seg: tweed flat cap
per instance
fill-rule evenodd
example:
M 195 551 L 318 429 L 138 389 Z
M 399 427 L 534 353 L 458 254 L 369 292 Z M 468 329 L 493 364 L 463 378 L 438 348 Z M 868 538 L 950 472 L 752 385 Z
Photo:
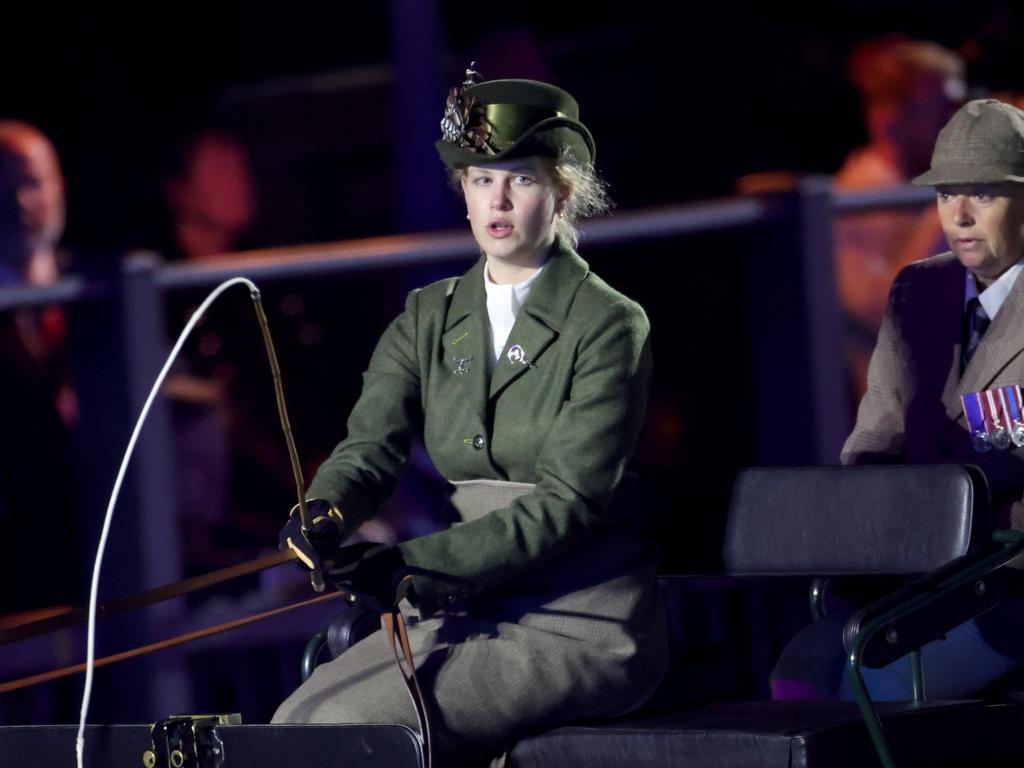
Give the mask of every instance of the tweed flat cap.
M 1007 182 L 1024 183 L 1024 111 L 997 100 L 988 99 L 970 101 L 958 110 L 938 135 L 933 152 L 930 170 L 912 180 L 914 184 L 931 186 Z

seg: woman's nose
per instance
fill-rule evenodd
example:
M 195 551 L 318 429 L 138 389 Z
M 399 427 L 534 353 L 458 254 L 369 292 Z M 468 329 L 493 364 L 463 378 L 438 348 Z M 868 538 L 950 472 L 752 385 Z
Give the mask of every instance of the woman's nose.
M 492 194 L 490 203 L 490 207 L 495 210 L 507 210 L 510 206 L 510 199 L 507 188 L 503 185 L 497 184 L 492 187 Z
M 968 226 L 974 223 L 973 217 L 971 215 L 967 198 L 964 196 L 959 196 L 954 200 L 953 219 L 954 223 L 961 226 Z

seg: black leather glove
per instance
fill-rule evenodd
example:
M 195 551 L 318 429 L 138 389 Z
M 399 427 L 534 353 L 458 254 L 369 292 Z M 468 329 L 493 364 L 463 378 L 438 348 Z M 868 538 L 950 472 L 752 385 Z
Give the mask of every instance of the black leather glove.
M 405 574 L 407 566 L 399 549 L 394 546 L 369 542 L 363 542 L 339 548 L 327 566 L 326 575 L 339 589 L 348 592 L 365 601 L 368 606 L 381 611 L 390 610 L 398 601 L 397 589 Z
M 279 534 L 279 550 L 290 549 L 294 551 L 301 565 L 321 575 L 325 572 L 326 562 L 337 554 L 344 531 L 342 514 L 323 499 L 313 499 L 307 501 L 310 523 L 309 529 L 303 532 L 298 504 L 292 508 L 287 522 Z

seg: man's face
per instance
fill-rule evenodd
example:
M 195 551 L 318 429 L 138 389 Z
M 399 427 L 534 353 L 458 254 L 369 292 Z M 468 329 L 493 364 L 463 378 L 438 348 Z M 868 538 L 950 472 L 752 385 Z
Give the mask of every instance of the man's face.
M 64 227 L 65 215 L 63 180 L 55 154 L 47 141 L 38 137 L 18 135 L 12 141 L 0 143 L 0 237 L 7 243 L 21 243 L 30 253 L 42 247 L 53 247 L 60 238 Z
M 982 287 L 989 285 L 1024 256 L 1024 186 L 1008 183 L 1004 184 L 974 184 L 936 187 L 938 212 L 943 231 L 952 251 L 963 265 L 974 274 Z

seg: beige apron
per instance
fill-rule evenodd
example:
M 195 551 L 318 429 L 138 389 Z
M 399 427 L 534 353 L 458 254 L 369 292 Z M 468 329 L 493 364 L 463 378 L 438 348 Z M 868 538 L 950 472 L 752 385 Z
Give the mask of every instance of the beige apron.
M 474 754 L 482 757 L 498 753 L 520 735 L 577 720 L 618 715 L 642 705 L 660 681 L 668 660 L 664 616 L 656 586 L 657 547 L 628 525 L 610 525 L 591 534 L 570 555 L 543 566 L 526 581 L 477 599 L 467 608 L 419 620 L 411 606 L 403 605 L 419 679 L 430 708 L 440 766 L 457 754 L 462 765 Z M 400 723 L 416 729 L 415 714 L 389 646 L 383 637 L 375 633 L 336 659 L 317 668 L 312 677 L 283 703 L 274 716 L 274 723 Z M 455 483 L 450 502 L 462 521 L 470 521 L 505 506 L 534 487 L 530 484 L 481 480 Z M 629 513 L 626 500 L 634 494 L 620 492 L 610 510 L 619 507 L 618 520 Z

